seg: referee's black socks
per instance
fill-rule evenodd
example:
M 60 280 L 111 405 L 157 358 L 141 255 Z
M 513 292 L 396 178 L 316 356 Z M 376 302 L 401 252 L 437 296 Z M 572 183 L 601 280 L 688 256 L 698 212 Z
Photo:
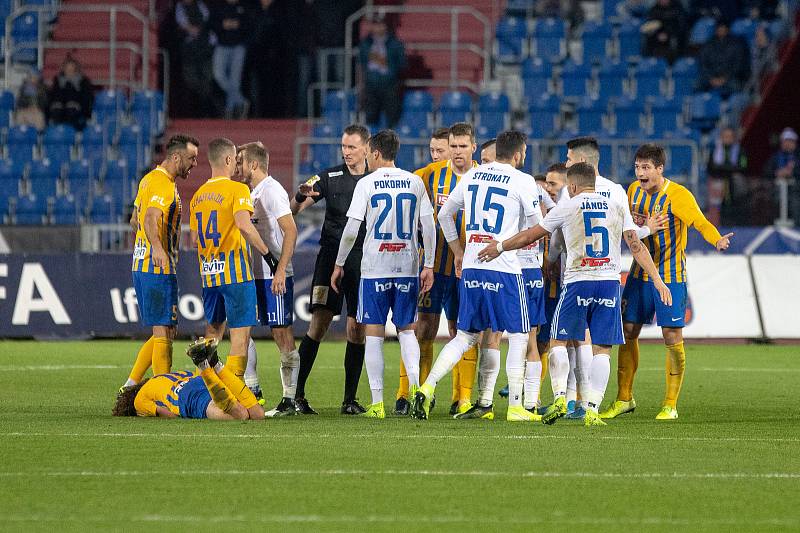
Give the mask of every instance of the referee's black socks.
M 347 341 L 344 363 L 345 373 L 345 378 L 344 403 L 355 401 L 361 373 L 364 361 L 365 349 L 365 344 L 357 344 Z
M 302 338 L 298 350 L 300 360 L 297 387 L 296 390 L 296 398 L 305 398 L 305 385 L 318 353 L 320 343 L 311 338 L 307 334 Z M 362 351 L 362 361 L 363 359 L 363 349 Z

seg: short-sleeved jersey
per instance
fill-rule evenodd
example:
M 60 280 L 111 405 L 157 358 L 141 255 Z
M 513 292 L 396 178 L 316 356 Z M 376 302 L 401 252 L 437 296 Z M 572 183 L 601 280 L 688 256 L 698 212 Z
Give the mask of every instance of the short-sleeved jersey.
M 284 233 L 278 224 L 278 219 L 291 214 L 289 199 L 284 187 L 269 175 L 250 192 L 253 205 L 253 212 L 252 221 L 271 253 L 276 259 L 280 259 L 282 250 Z M 272 279 L 272 274 L 266 262 L 261 256 L 253 257 L 253 271 L 255 279 Z M 293 276 L 293 268 L 290 261 L 285 272 L 287 276 Z
M 452 168 L 450 159 L 431 163 L 424 167 L 413 172 L 422 179 L 435 212 L 437 232 L 435 258 L 433 272 L 444 275 L 455 275 L 454 256 L 441 230 L 438 220 L 438 213 L 461 178 Z M 455 216 L 456 226 L 461 244 L 464 245 L 465 233 L 463 215 L 463 211 L 459 211 Z M 473 161 L 472 168 L 477 167 L 477 162 Z
M 193 378 L 203 379 L 189 371 L 179 371 L 171 373 L 159 375 L 149 379 L 137 394 L 134 400 L 134 406 L 138 416 L 156 416 L 156 407 L 162 407 L 169 409 L 174 414 L 180 417 L 180 401 L 179 396 L 182 388 Z
M 517 255 L 522 269 L 529 269 L 542 268 L 539 259 L 539 249 L 540 251 L 539 241 L 537 241 L 517 251 Z M 534 207 L 533 222 L 527 225 L 527 227 L 532 227 L 541 223 L 543 219 L 541 204 L 543 198 L 540 186 L 534 181 L 534 187 L 533 191 L 534 197 Z
M 420 216 L 433 215 L 433 210 L 422 181 L 418 176 L 398 168 L 381 168 L 359 180 L 353 195 L 353 201 L 346 216 L 366 222 L 366 232 L 361 263 L 362 278 L 380 278 L 417 277 L 419 272 L 418 233 Z
M 566 247 L 566 262 L 564 270 L 564 284 L 580 281 L 619 280 L 621 267 L 621 244 L 626 205 L 597 192 L 585 192 L 561 202 L 543 218 L 542 227 L 551 233 L 561 227 Z
M 319 243 L 322 247 L 334 250 L 333 255 L 338 248 L 347 219 L 347 213 L 352 201 L 354 189 L 357 183 L 365 174 L 357 175 L 352 174 L 345 163 L 325 170 L 312 177 L 309 181 L 314 182 L 313 189 L 320 194 L 312 198 L 316 203 L 325 199 L 325 215 Z M 360 251 L 363 245 L 365 234 L 365 227 L 362 225 L 352 250 Z
M 504 163 L 493 162 L 481 165 L 469 171 L 463 176 L 445 204 L 449 213 L 464 209 L 466 236 L 466 243 L 463 262 L 463 269 L 473 268 L 521 275 L 521 266 L 516 251 L 505 252 L 492 262 L 479 262 L 477 257 L 479 253 L 491 239 L 502 241 L 511 237 L 527 226 L 527 218 L 541 212 L 536 204 L 537 197 L 534 178 Z
M 190 228 L 197 232 L 198 259 L 203 288 L 239 283 L 253 280 L 249 246 L 235 223 L 234 214 L 243 210 L 252 213 L 253 209 L 249 188 L 245 184 L 233 181 L 226 177 L 216 177 L 209 180 L 199 188 L 192 198 L 190 206 Z
M 181 211 L 181 200 L 174 180 L 163 167 L 158 166 L 146 175 L 140 181 L 134 205 L 137 213 L 137 228 L 134 247 L 132 266 L 132 271 L 159 274 L 175 274 L 178 257 Z M 158 220 L 158 234 L 162 245 L 169 259 L 169 265 L 165 268 L 156 267 L 152 262 L 151 251 L 151 244 L 146 235 L 144 225 L 146 211 L 152 207 L 161 211 L 161 216 Z
M 683 186 L 666 179 L 660 190 L 652 195 L 645 192 L 637 180 L 628 187 L 628 198 L 630 202 L 630 208 L 636 218 L 643 222 L 645 217 L 666 213 L 668 217 L 668 227 L 642 240 L 649 250 L 661 277 L 665 283 L 686 282 L 686 255 L 687 231 L 690 226 L 694 226 L 702 235 L 706 241 L 713 245 L 722 237 L 719 232 L 704 216 L 691 192 Z M 634 260 L 630 272 L 633 277 L 645 280 L 650 278 Z

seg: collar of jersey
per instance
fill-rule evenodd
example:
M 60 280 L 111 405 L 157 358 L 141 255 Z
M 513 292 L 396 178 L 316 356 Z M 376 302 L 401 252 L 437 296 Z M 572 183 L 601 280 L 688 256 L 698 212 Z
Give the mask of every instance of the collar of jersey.
M 274 179 L 270 176 L 272 175 L 267 175 L 260 183 L 253 188 L 252 192 L 254 193 L 258 192 L 266 186 L 270 180 Z
M 216 176 L 218 177 L 213 177 L 208 179 L 207 182 L 212 183 L 210 182 L 215 182 L 221 180 L 228 180 L 231 178 L 224 176 Z
M 161 165 L 157 165 L 154 170 L 163 172 L 170 180 L 174 180 L 174 177 L 163 167 Z

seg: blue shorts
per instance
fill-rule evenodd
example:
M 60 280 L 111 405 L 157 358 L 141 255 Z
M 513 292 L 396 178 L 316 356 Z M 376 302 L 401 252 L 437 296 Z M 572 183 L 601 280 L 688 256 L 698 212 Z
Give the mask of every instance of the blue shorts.
M 581 341 L 585 339 L 585 330 L 589 329 L 593 345 L 617 345 L 625 343 L 622 328 L 620 287 L 618 281 L 603 280 L 601 281 L 578 281 L 564 285 L 551 326 L 551 338 L 558 340 L 576 340 Z
M 460 281 L 455 275 L 447 275 L 438 273 L 434 273 L 434 282 L 430 291 L 425 294 L 420 294 L 418 305 L 419 312 L 426 313 L 440 314 L 444 310 L 447 319 L 453 321 L 457 319 L 458 313 L 459 298 L 458 294 Z
M 274 295 L 272 292 L 272 279 L 256 279 L 255 281 L 258 312 L 258 318 L 261 325 L 273 327 L 284 327 L 293 325 L 293 306 L 294 302 L 293 293 L 293 277 L 290 276 L 286 278 L 286 292 L 281 295 Z
M 177 314 L 178 294 L 177 279 L 176 275 L 155 274 L 133 271 L 133 280 L 142 322 L 146 326 L 173 326 L 177 324 Z
M 207 418 L 207 408 L 212 399 L 201 376 L 198 375 L 189 379 L 178 392 L 177 399 L 177 404 L 179 408 L 180 416 L 184 418 L 191 418 L 202 419 Z
M 672 294 L 672 306 L 667 306 L 662 303 L 653 283 L 629 276 L 622 293 L 622 313 L 623 321 L 638 324 L 651 324 L 655 315 L 658 326 L 680 328 L 685 327 L 685 320 L 688 294 L 686 282 L 672 283 L 666 284 Z
M 544 300 L 545 300 L 544 287 L 544 283 L 541 269 L 534 268 L 523 269 L 522 273 L 527 295 L 528 312 L 530 327 L 536 327 L 545 323 Z
M 470 332 L 478 332 L 489 328 L 496 332 L 525 333 L 530 330 L 530 322 L 528 315 L 527 295 L 521 274 L 512 274 L 479 269 L 467 269 L 462 272 L 461 285 L 459 292 L 459 313 L 457 326 L 459 330 Z
M 392 321 L 399 329 L 415 322 L 417 318 L 418 284 L 418 277 L 400 277 L 396 278 L 360 279 L 358 307 L 356 321 L 362 324 L 368 324 L 385 325 L 388 317 L 388 311 L 392 310 Z
M 258 325 L 258 312 L 256 298 L 255 283 L 251 281 L 203 288 L 202 293 L 206 319 L 211 324 L 221 324 L 227 320 L 230 328 L 253 326 Z

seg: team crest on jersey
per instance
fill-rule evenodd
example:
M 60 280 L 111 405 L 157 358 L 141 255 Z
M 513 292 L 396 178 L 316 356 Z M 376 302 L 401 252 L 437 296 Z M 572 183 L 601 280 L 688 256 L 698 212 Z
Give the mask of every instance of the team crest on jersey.
M 329 178 L 341 176 L 343 175 L 343 171 L 337 171 L 335 172 L 331 172 L 328 174 Z

